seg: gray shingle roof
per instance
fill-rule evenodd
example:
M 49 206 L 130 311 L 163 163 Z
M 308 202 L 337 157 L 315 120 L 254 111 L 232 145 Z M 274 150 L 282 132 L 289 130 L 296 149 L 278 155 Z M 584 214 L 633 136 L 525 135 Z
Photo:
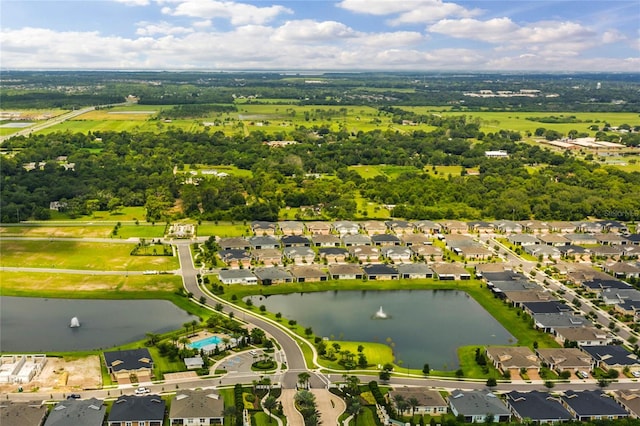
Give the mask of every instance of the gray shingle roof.
M 108 422 L 141 421 L 163 421 L 165 412 L 165 401 L 161 399 L 159 395 L 146 395 L 142 396 L 124 395 L 118 398 L 114 403 L 108 418 Z
M 58 403 L 51 411 L 44 426 L 101 426 L 105 417 L 106 407 L 101 400 L 94 398 L 84 400 L 66 400 Z

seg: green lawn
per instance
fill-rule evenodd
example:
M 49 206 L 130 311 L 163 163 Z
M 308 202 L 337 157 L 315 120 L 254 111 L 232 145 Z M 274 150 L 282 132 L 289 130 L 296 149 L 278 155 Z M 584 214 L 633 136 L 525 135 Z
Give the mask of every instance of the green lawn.
M 394 358 L 391 347 L 383 343 L 363 342 L 339 341 L 326 341 L 327 348 L 331 348 L 333 343 L 340 344 L 340 351 L 348 350 L 355 355 L 355 360 L 357 363 L 358 357 L 357 347 L 361 344 L 364 348 L 363 352 L 372 368 L 377 369 L 379 365 L 383 365 L 387 363 L 393 363 Z M 340 369 L 344 368 L 338 363 L 341 355 L 337 354 L 338 360 L 334 361 L 330 361 L 323 359 L 319 359 L 320 364 L 325 367 L 335 369 Z M 355 368 L 360 369 L 360 367 Z
M 245 223 L 241 222 L 203 222 L 197 226 L 197 236 L 211 236 L 228 237 L 248 236 L 252 235 L 249 221 Z
M 176 256 L 131 256 L 130 252 L 136 246 L 132 244 L 110 243 L 93 243 L 78 241 L 9 241 L 3 240 L 0 245 L 3 255 L 1 261 L 1 266 L 44 268 L 75 269 L 85 270 L 142 271 L 152 269 L 152 270 L 167 271 L 176 269 L 180 266 Z
M 460 367 L 463 371 L 465 377 L 479 379 L 486 379 L 492 377 L 497 379 L 501 378 L 500 373 L 493 366 L 489 360 L 487 363 L 488 373 L 484 373 L 482 367 L 478 365 L 475 359 L 475 352 L 478 347 L 481 353 L 485 353 L 485 346 L 464 346 L 459 348 L 458 349 L 458 358 Z
M 176 296 L 175 292 L 182 288 L 182 280 L 180 276 L 168 275 L 98 275 L 12 272 L 0 271 L 0 295 L 5 296 L 100 299 L 170 299 Z

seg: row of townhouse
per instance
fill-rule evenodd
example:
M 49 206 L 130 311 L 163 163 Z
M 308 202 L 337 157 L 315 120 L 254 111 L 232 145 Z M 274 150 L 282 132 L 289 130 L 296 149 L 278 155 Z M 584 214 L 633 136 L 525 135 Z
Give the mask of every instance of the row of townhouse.
M 394 387 L 387 395 L 388 400 L 397 410 L 402 402 L 413 400 L 418 404 L 410 409 L 416 414 L 439 415 L 449 412 L 456 416 L 460 416 L 468 423 L 485 423 L 491 420 L 497 423 L 518 420 L 538 424 L 607 419 L 637 418 L 640 414 L 640 393 L 627 391 L 608 394 L 600 390 L 570 391 L 554 393 L 535 391 L 528 392 L 512 391 L 499 396 L 491 391 L 455 390 L 443 397 L 439 392 L 432 389 L 420 387 Z
M 13 402 L 7 401 L 0 403 L 0 424 L 6 426 L 160 426 L 164 424 L 201 426 L 208 425 L 222 425 L 224 418 L 224 399 L 216 390 L 179 390 L 170 402 L 170 406 L 167 413 L 167 404 L 159 395 L 121 395 L 114 401 L 107 415 L 107 405 L 101 400 L 96 398 L 84 399 L 69 399 L 55 404 L 51 409 L 41 401 L 21 402 Z
M 262 284 L 266 285 L 299 282 L 320 282 L 332 279 L 337 280 L 387 280 L 433 278 L 437 278 L 441 280 L 471 280 L 471 274 L 461 266 L 450 263 L 437 263 L 430 265 L 423 263 L 402 263 L 397 265 L 385 264 L 331 264 L 325 267 L 318 265 L 293 265 L 286 268 L 281 266 L 259 267 L 252 269 L 223 269 L 218 272 L 218 278 L 222 284 Z
M 389 233 L 394 233 L 398 235 L 416 232 L 433 233 L 501 233 L 526 233 L 543 234 L 555 232 L 566 233 L 581 232 L 594 233 L 598 232 L 627 233 L 629 228 L 622 222 L 605 220 L 595 221 L 542 221 L 536 220 L 514 221 L 505 220 L 487 221 L 471 221 L 447 220 L 442 221 L 420 220 L 416 221 L 394 220 L 385 221 L 373 220 L 356 222 L 343 220 L 331 222 L 315 221 L 308 222 L 292 221 L 269 222 L 265 221 L 252 221 L 251 230 L 254 235 L 300 235 L 304 234 L 323 235 L 335 233 L 341 235 L 362 233 L 370 235 Z

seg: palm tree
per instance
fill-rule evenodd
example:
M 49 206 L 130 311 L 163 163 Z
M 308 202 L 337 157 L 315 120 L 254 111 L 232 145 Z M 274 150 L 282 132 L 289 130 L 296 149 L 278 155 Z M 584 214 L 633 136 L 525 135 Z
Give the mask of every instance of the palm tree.
M 300 406 L 306 408 L 315 406 L 315 395 L 309 391 L 303 390 L 296 393 L 294 397 L 295 402 Z
M 357 398 L 351 398 L 348 403 L 346 410 L 346 412 L 350 415 L 354 417 L 354 424 L 357 424 L 357 420 L 358 416 L 362 411 L 362 406 L 358 400 Z
M 187 337 L 183 337 L 179 339 L 179 343 L 183 345 L 183 349 L 186 349 L 186 345 L 191 342 L 189 340 Z
M 412 417 L 415 413 L 416 408 L 420 405 L 418 399 L 414 397 L 411 397 L 407 399 L 407 402 L 411 409 Z
M 275 397 L 273 396 L 269 396 L 264 400 L 263 404 L 263 408 L 267 410 L 269 414 L 269 423 L 273 422 L 272 421 L 272 411 L 277 405 L 277 401 Z
M 298 383 L 302 386 L 300 387 L 308 388 L 309 381 L 310 377 L 311 377 L 309 373 L 305 372 L 298 374 Z
M 393 396 L 393 398 L 394 402 L 401 416 L 403 414 L 405 407 L 405 401 L 403 396 L 399 394 L 397 394 Z
M 233 405 L 224 407 L 223 414 L 225 417 L 227 416 L 231 417 L 231 424 L 235 423 L 233 421 L 237 413 L 236 407 Z
M 195 329 L 198 324 L 199 323 L 195 320 L 192 320 L 191 323 L 192 328 L 192 332 L 195 333 Z

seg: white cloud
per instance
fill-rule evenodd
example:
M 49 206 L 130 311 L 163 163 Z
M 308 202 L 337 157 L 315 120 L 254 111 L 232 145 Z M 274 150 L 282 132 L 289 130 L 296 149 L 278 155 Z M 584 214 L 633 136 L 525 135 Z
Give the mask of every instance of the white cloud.
M 213 19 L 217 18 L 228 19 L 232 24 L 237 26 L 251 24 L 264 24 L 270 22 L 280 15 L 294 13 L 291 9 L 278 5 L 274 5 L 266 7 L 259 7 L 249 4 L 230 1 L 202 0 L 179 0 L 174 7 L 166 6 L 162 8 L 162 13 L 174 16 L 182 16 L 206 19 Z
M 178 34 L 184 34 L 193 32 L 194 30 L 190 28 L 175 26 L 165 21 L 157 23 L 141 22 L 136 25 L 139 27 L 136 31 L 136 34 L 142 36 L 150 36 L 162 34 L 169 34 L 173 35 Z
M 280 41 L 313 41 L 330 40 L 357 37 L 357 33 L 349 27 L 341 23 L 334 21 L 325 21 L 321 22 L 310 20 L 299 20 L 287 22 L 276 30 L 273 38 Z
M 392 25 L 414 24 L 434 22 L 449 17 L 469 17 L 478 15 L 482 12 L 477 9 L 468 9 L 455 3 L 447 2 L 440 0 L 393 1 L 385 0 L 344 0 L 337 5 L 349 11 L 357 13 L 382 16 L 398 15 L 387 22 Z
M 496 18 L 484 21 L 474 19 L 466 18 L 457 20 L 447 19 L 442 20 L 428 27 L 429 31 L 446 35 L 457 38 L 462 38 L 492 42 L 500 42 L 512 39 L 514 33 L 516 33 L 520 28 L 512 21 L 508 18 Z

